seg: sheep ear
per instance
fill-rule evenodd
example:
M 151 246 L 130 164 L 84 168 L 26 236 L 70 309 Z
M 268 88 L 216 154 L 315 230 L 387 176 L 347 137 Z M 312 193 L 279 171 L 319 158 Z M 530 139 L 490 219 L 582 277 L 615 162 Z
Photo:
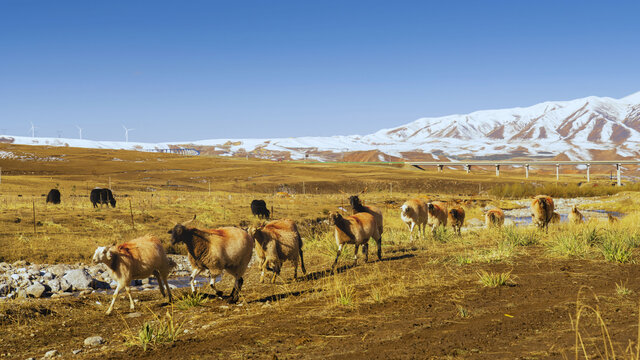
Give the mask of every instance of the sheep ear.
M 111 251 L 108 250 L 108 249 L 104 249 L 107 251 L 105 251 L 105 255 L 107 260 L 111 260 L 112 259 L 112 255 Z

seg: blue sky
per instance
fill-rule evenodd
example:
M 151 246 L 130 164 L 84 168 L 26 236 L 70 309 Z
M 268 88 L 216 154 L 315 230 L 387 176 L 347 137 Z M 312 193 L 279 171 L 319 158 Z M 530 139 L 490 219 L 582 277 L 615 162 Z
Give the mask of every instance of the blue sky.
M 640 90 L 639 2 L 563 1 L 226 1 L 56 1 L 0 0 L 0 132 L 26 136 L 33 121 L 39 136 L 78 137 L 77 124 L 83 128 L 83 137 L 98 140 L 124 140 L 123 125 L 134 129 L 129 140 L 146 142 L 227 138 L 312 136 L 365 134 L 407 123 L 421 117 L 465 113 L 477 110 L 531 105 L 545 100 L 566 100 L 592 95 L 620 98 Z

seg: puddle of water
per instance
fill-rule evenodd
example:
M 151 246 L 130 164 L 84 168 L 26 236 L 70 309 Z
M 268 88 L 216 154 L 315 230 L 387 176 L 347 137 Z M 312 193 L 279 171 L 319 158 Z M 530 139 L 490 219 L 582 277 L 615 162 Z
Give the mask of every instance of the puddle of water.
M 587 220 L 590 218 L 595 218 L 606 219 L 608 214 L 610 214 L 615 217 L 620 218 L 624 217 L 626 214 L 618 212 L 597 209 L 595 210 L 581 210 L 580 212 L 584 215 Z M 509 219 L 513 221 L 516 226 L 527 226 L 532 224 L 532 219 L 530 215 L 524 216 L 509 215 L 509 209 L 505 213 L 505 219 Z M 564 222 L 568 221 L 568 214 L 562 214 L 561 212 L 560 217 L 561 217 L 560 222 Z

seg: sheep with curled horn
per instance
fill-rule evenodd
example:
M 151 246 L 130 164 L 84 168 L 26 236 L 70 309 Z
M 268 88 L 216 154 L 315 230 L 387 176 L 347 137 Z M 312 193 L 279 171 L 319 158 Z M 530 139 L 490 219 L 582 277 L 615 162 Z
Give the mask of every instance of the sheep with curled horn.
M 298 260 L 300 260 L 301 267 L 303 274 L 306 274 L 302 249 L 302 241 L 296 225 L 294 221 L 289 219 L 283 219 L 263 222 L 256 226 L 249 227 L 248 232 L 256 242 L 255 246 L 256 254 L 260 261 L 262 272 L 261 271 L 260 283 L 264 282 L 265 273 L 270 267 L 273 272 L 273 276 L 270 282 L 275 283 L 276 276 L 280 274 L 282 263 L 288 260 L 292 262 L 294 269 L 294 280 L 297 279 L 297 272 Z
M 553 216 L 554 208 L 554 203 L 552 198 L 546 195 L 538 195 L 533 198 L 531 205 L 532 216 L 534 224 L 540 228 L 548 232 L 548 225 L 551 221 Z
M 410 235 L 410 240 L 413 240 L 413 233 L 414 227 L 418 227 L 419 236 L 424 237 L 425 230 L 427 223 L 428 218 L 427 211 L 427 206 L 424 200 L 418 198 L 414 198 L 406 201 L 401 207 L 401 218 L 404 223 L 409 227 Z
M 359 198 L 360 195 L 366 192 L 367 188 L 365 188 L 360 194 L 356 195 L 349 196 L 349 201 L 352 208 L 354 214 L 361 213 L 368 213 L 372 215 L 377 223 L 378 231 L 380 235 L 383 233 L 383 218 L 382 211 L 376 207 L 369 205 L 364 205 Z
M 434 201 L 427 203 L 428 223 L 432 229 L 432 234 L 435 235 L 438 226 L 446 227 L 448 219 L 448 209 L 446 203 L 439 201 Z
M 254 243 L 250 235 L 245 231 L 236 227 L 224 227 L 213 229 L 200 229 L 189 225 L 196 217 L 182 224 L 177 224 L 167 233 L 171 234 L 172 244 L 184 243 L 188 251 L 188 258 L 193 270 L 190 279 L 191 290 L 195 293 L 195 278 L 202 271 L 209 270 L 211 278 L 210 285 L 215 292 L 215 278 L 222 275 L 223 270 L 235 277 L 235 283 L 229 299 L 231 303 L 237 302 L 244 281 L 243 276 L 251 259 Z
M 499 208 L 493 208 L 495 209 L 490 209 L 485 215 L 485 223 L 487 228 L 496 227 L 500 228 L 504 224 L 505 216 L 503 211 Z
M 117 246 L 105 247 L 98 247 L 95 252 L 92 259 L 94 263 L 104 263 L 108 268 L 112 277 L 116 280 L 118 284 L 113 296 L 111 303 L 106 313 L 108 315 L 111 313 L 116 299 L 121 289 L 124 288 L 130 300 L 130 309 L 134 310 L 134 302 L 131 296 L 130 289 L 131 280 L 147 278 L 153 274 L 157 279 L 160 291 L 164 298 L 166 289 L 170 303 L 172 300 L 171 291 L 168 282 L 168 276 L 172 268 L 176 266 L 175 262 L 168 258 L 160 241 L 156 236 L 148 235 L 142 237 L 131 240 Z
M 574 205 L 571 210 L 571 211 L 568 216 L 568 219 L 571 223 L 578 224 L 584 223 L 584 217 L 582 213 L 578 210 L 576 205 Z
M 338 246 L 337 254 L 334 262 L 331 268 L 331 273 L 334 273 L 341 252 L 345 244 L 355 244 L 354 259 L 354 266 L 357 265 L 358 249 L 362 244 L 362 252 L 365 257 L 365 262 L 368 262 L 368 242 L 371 237 L 376 241 L 377 247 L 377 255 L 379 260 L 381 260 L 382 251 L 381 246 L 381 236 L 375 218 L 371 214 L 364 212 L 345 217 L 336 212 L 330 212 L 329 217 L 329 221 L 334 227 L 334 234 L 336 242 Z

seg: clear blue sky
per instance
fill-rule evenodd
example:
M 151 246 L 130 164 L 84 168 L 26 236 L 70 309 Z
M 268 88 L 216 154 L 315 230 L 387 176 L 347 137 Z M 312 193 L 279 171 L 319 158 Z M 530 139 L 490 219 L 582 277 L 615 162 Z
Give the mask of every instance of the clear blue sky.
M 275 137 L 365 134 L 406 123 L 421 117 L 465 113 L 477 110 L 531 105 L 545 100 L 567 100 L 590 95 L 621 97 L 640 91 L 640 6 L 638 1 L 347 1 L 264 0 L 184 1 L 58 1 L 0 0 L 0 130 L 15 135 L 27 135 L 32 120 L 39 136 L 77 137 L 76 125 L 83 127 L 83 137 L 99 140 L 124 140 L 122 125 L 137 129 L 130 133 L 130 141 L 159 141 L 251 137 Z

